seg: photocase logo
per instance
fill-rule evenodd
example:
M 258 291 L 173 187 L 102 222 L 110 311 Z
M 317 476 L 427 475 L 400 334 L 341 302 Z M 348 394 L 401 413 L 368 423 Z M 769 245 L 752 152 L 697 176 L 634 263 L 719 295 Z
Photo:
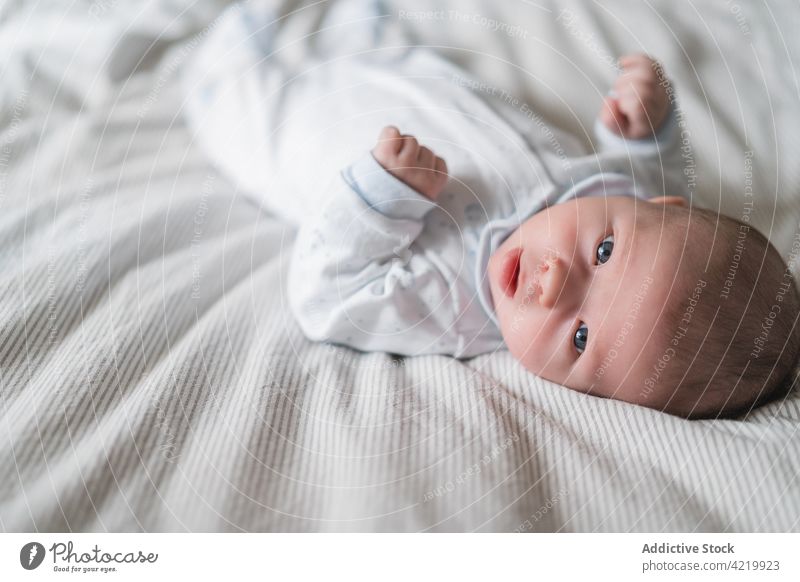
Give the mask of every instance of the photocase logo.
M 27 570 L 33 570 L 40 566 L 44 559 L 45 555 L 45 549 L 43 545 L 37 542 L 29 542 L 23 546 L 20 552 L 20 562 L 23 568 Z

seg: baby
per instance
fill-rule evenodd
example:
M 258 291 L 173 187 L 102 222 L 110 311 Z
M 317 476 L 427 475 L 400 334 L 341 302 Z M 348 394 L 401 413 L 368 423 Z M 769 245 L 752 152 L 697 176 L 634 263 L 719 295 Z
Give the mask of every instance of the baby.
M 296 223 L 300 230 L 290 259 L 288 304 L 305 334 L 311 339 L 406 355 L 444 354 L 465 358 L 505 348 L 532 374 L 594 396 L 612 398 L 689 418 L 731 416 L 781 396 L 800 349 L 796 323 L 800 310 L 793 275 L 772 245 L 750 225 L 687 204 L 688 188 L 673 92 L 658 63 L 643 54 L 621 58 L 619 74 L 594 127 L 600 149 L 588 155 L 569 155 L 569 138 L 547 128 L 526 104 L 474 79 L 430 50 L 413 49 L 387 57 L 339 59 L 292 85 L 274 69 L 254 76 L 259 48 L 249 64 L 245 54 L 236 72 L 197 71 L 210 79 L 189 99 L 188 114 L 200 141 L 220 165 L 265 207 Z M 376 131 L 376 122 L 384 126 L 373 149 L 350 163 L 341 163 L 361 150 L 367 131 Z M 276 202 L 275 191 L 292 193 Z

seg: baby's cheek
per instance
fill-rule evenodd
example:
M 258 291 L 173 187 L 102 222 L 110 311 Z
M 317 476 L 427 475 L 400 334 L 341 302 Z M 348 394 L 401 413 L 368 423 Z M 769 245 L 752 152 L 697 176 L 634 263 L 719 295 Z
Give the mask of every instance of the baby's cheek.
M 521 351 L 521 347 L 525 342 L 525 332 L 523 322 L 518 319 L 514 308 L 509 306 L 503 313 L 499 314 L 500 325 L 503 338 L 509 350 L 516 358 Z
M 508 319 L 503 331 L 504 338 L 507 346 L 512 355 L 530 372 L 541 375 L 545 363 L 552 352 L 553 348 L 551 341 L 539 326 L 528 317 L 524 317 L 521 313 L 517 312 Z

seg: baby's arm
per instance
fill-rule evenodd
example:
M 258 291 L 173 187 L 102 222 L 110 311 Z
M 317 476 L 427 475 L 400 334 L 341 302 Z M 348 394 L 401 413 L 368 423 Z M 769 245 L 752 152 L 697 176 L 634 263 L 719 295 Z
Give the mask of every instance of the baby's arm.
M 595 131 L 601 151 L 619 154 L 626 172 L 633 172 L 641 193 L 649 196 L 672 195 L 688 196 L 686 161 L 683 157 L 682 148 L 690 146 L 679 126 L 679 112 L 676 104 L 674 91 L 660 63 L 645 55 L 638 54 L 622 57 L 619 62 L 623 69 L 604 101 L 595 124 Z
M 616 80 L 612 90 L 605 99 L 599 115 L 600 120 L 606 128 L 615 134 L 626 139 L 641 139 L 650 138 L 660 130 L 670 111 L 670 84 L 663 71 L 663 67 L 656 61 L 646 55 L 638 54 L 623 57 L 618 61 L 623 70 Z
M 451 295 L 452 279 L 440 271 L 435 256 L 417 247 L 415 241 L 423 229 L 425 216 L 432 208 L 447 179 L 446 165 L 427 148 L 421 148 L 414 137 L 401 135 L 394 127 L 384 128 L 374 151 L 344 170 L 336 189 L 330 193 L 325 207 L 301 227 L 293 250 L 288 283 L 289 304 L 304 333 L 313 340 L 334 342 L 369 351 L 387 351 L 400 354 L 437 353 L 454 353 L 456 349 L 453 326 L 456 316 Z

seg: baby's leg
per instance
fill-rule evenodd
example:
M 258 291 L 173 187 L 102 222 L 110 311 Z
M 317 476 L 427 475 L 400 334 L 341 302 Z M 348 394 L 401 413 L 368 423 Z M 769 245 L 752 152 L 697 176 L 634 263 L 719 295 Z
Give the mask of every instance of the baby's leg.
M 186 112 L 195 138 L 215 162 L 237 186 L 268 210 L 296 224 L 317 210 L 332 181 L 337 179 L 340 170 L 365 152 L 374 140 L 384 120 L 374 120 L 362 109 L 367 103 L 365 95 L 372 75 L 368 67 L 355 63 L 360 60 L 352 42 L 347 48 L 350 52 L 337 59 L 326 46 L 338 38 L 358 36 L 353 28 L 362 27 L 363 41 L 368 44 L 376 32 L 372 29 L 380 19 L 366 18 L 362 24 L 346 24 L 334 33 L 336 26 L 327 21 L 330 39 L 319 37 L 313 45 L 329 60 L 309 59 L 300 67 L 291 67 L 284 62 L 276 38 L 277 23 L 272 15 L 237 6 L 228 9 L 182 74 L 187 95 Z M 338 12 L 352 15 L 353 9 Z
M 276 26 L 269 13 L 253 14 L 249 8 L 237 4 L 228 9 L 219 19 L 212 31 L 182 70 L 182 81 L 186 94 L 185 113 L 194 138 L 214 162 L 240 190 L 285 219 L 294 220 L 294 212 L 284 198 L 285 189 L 278 184 L 279 176 L 270 147 L 270 129 L 277 104 L 270 94 L 279 89 L 284 74 L 277 60 L 266 57 L 272 52 Z

